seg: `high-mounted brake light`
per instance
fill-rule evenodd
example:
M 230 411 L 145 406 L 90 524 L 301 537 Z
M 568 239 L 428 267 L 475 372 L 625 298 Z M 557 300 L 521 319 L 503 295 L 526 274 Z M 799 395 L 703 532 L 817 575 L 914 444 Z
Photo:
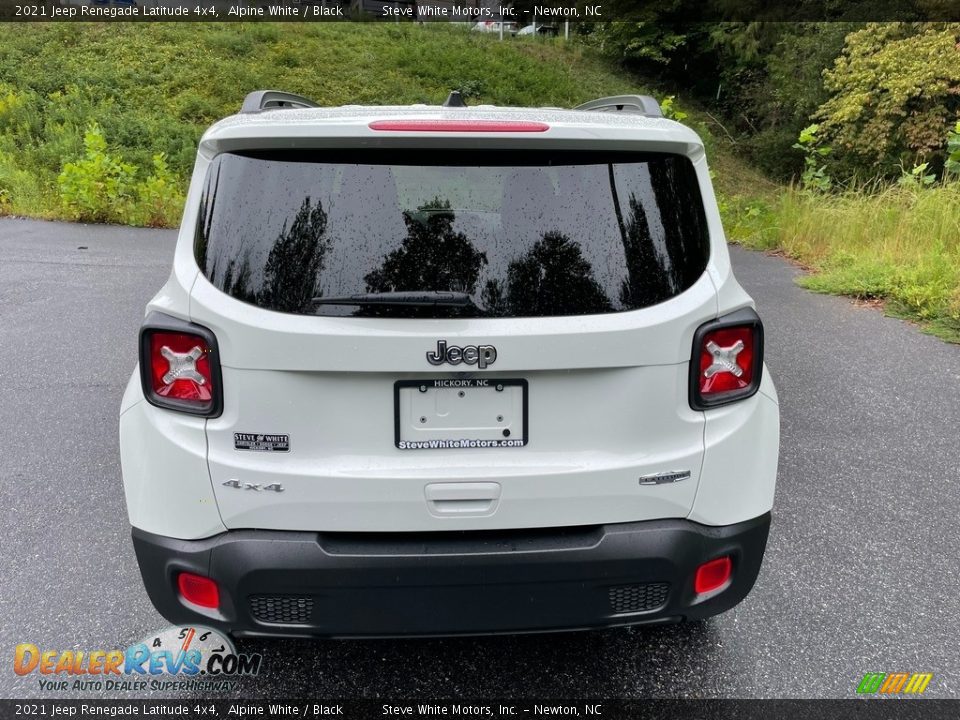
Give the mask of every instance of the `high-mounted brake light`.
M 371 122 L 368 126 L 371 130 L 378 131 L 415 132 L 446 132 L 469 133 L 537 133 L 549 130 L 549 125 L 541 122 L 518 121 L 480 120 L 446 120 L 442 119 L 430 120 L 384 120 Z
M 208 329 L 155 313 L 149 317 L 141 330 L 140 353 L 140 366 L 144 395 L 149 402 L 160 407 L 211 417 L 219 414 L 221 407 L 220 370 L 215 337 Z
M 744 309 L 702 325 L 695 334 L 691 362 L 690 391 L 690 406 L 696 410 L 702 410 L 751 397 L 759 388 L 762 372 L 763 354 L 763 330 L 761 321 L 752 309 Z

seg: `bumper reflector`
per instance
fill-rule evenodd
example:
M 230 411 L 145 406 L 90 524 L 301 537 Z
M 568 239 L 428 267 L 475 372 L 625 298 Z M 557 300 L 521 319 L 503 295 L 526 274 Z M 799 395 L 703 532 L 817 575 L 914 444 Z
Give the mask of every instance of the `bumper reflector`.
M 219 608 L 219 591 L 217 583 L 212 579 L 191 573 L 183 572 L 178 575 L 177 582 L 178 588 L 182 598 L 193 604 L 206 608 L 215 609 Z
M 724 586 L 730 579 L 732 571 L 732 562 L 730 556 L 725 556 L 707 562 L 699 566 L 695 573 L 694 584 L 694 589 L 697 594 L 705 594 L 716 590 Z

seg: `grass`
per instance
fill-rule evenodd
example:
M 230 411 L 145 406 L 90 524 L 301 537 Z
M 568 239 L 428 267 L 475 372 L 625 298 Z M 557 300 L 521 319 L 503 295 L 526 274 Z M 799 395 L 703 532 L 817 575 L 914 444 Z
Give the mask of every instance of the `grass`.
M 814 193 L 791 187 L 769 202 L 741 201 L 737 207 L 727 206 L 727 229 L 732 238 L 750 248 L 781 251 L 814 271 L 798 281 L 809 290 L 880 302 L 890 315 L 920 322 L 925 330 L 951 342 L 960 342 L 960 182 L 930 187 L 889 187 L 876 192 L 854 190 L 832 194 Z
M 92 122 L 100 126 L 111 159 L 136 166 L 135 182 L 146 182 L 155 155 L 161 152 L 182 193 L 192 167 L 197 141 L 207 124 L 236 111 L 248 90 L 278 87 L 310 97 L 323 105 L 440 103 L 451 88 L 461 88 L 471 103 L 569 107 L 601 95 L 644 92 L 642 84 L 579 43 L 540 39 L 502 41 L 455 26 L 373 23 L 206 24 L 144 23 L 78 24 L 0 24 L 0 213 L 48 217 L 75 217 L 61 199 L 57 179 L 65 164 L 85 157 L 84 136 Z M 718 165 L 721 191 L 727 177 L 749 184 L 760 175 L 721 148 L 710 156 Z M 96 217 L 127 217 L 107 209 Z M 179 218 L 172 215 L 159 224 L 176 224 Z

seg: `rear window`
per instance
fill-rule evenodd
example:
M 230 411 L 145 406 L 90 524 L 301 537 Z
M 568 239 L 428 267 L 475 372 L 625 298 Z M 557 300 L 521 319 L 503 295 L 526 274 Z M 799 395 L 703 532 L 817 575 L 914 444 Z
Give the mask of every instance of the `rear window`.
M 370 150 L 220 154 L 212 163 L 203 193 L 195 250 L 201 271 L 217 288 L 236 298 L 270 310 L 300 314 L 418 318 L 567 316 L 626 311 L 650 306 L 682 293 L 698 279 L 707 265 L 709 242 L 704 211 L 694 168 L 686 157 L 668 154 L 528 152 L 400 151 Z

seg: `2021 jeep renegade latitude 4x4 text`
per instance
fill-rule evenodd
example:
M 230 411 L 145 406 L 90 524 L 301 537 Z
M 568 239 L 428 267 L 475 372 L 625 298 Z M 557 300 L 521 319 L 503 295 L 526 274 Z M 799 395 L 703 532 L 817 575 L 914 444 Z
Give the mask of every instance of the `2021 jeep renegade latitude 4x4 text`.
M 779 401 L 763 362 L 763 327 L 751 300 L 734 279 L 701 142 L 689 128 L 663 118 L 654 100 L 639 95 L 604 98 L 572 110 L 464 107 L 453 94 L 444 106 L 319 108 L 299 96 L 260 90 L 248 96 L 240 113 L 214 124 L 201 139 L 170 278 L 149 304 L 140 335 L 140 361 L 123 398 L 120 421 L 123 480 L 137 558 L 150 600 L 171 623 L 202 623 L 238 635 L 388 636 L 541 631 L 701 619 L 725 611 L 744 599 L 758 576 L 769 528 L 778 456 Z

